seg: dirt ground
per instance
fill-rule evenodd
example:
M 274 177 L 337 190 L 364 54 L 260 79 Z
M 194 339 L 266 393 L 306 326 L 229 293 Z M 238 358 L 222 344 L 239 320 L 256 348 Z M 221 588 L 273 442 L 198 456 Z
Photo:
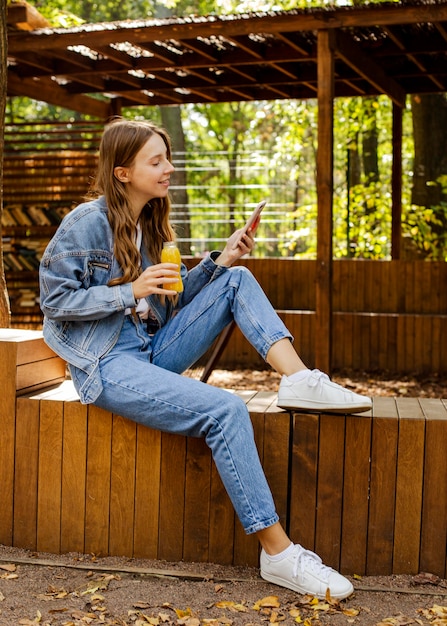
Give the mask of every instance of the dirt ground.
M 265 582 L 260 577 L 257 569 L 198 563 L 173 563 L 79 554 L 53 555 L 0 546 L 0 626 L 10 626 L 39 624 L 45 626 L 110 625 L 133 626 L 246 626 L 277 625 L 332 626 L 353 625 L 368 626 L 447 625 L 447 581 L 428 572 L 414 576 L 351 577 L 356 592 L 348 599 L 339 603 L 328 598 L 324 601 L 317 601 Z M 344 372 L 332 375 L 335 381 L 367 395 L 417 396 L 447 398 L 447 377 L 430 376 L 423 379 L 409 376 L 396 379 L 384 373 L 370 374 Z M 217 386 L 266 390 L 278 388 L 279 376 L 270 372 L 232 371 L 215 370 L 208 382 Z

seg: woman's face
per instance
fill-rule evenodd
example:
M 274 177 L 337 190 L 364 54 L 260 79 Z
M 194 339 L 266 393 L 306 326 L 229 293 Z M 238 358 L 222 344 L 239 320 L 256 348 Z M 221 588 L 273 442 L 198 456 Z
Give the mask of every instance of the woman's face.
M 139 213 L 147 202 L 154 198 L 163 198 L 168 194 L 170 181 L 170 176 L 175 169 L 168 159 L 166 146 L 161 136 L 155 132 L 147 141 L 136 155 L 134 162 L 131 167 L 119 167 L 115 168 L 115 175 L 120 180 L 128 185 L 128 193 L 130 202 L 135 211 Z

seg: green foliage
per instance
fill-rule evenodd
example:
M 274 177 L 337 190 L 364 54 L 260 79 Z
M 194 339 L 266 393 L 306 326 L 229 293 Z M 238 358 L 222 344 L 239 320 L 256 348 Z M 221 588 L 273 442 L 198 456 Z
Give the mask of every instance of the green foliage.
M 418 252 L 418 256 L 426 259 L 440 261 L 447 261 L 447 199 L 435 206 L 425 207 L 414 205 L 410 205 L 404 214 L 402 227 L 404 236 L 411 239 L 412 247 Z M 447 174 L 440 177 L 431 184 L 442 186 L 443 191 L 443 196 L 447 198 Z

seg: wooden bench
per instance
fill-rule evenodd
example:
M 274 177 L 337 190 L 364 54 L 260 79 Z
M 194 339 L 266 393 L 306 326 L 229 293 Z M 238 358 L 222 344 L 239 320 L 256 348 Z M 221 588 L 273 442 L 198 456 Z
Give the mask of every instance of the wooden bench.
M 203 440 L 159 433 L 97 408 L 80 404 L 70 380 L 62 380 L 66 365 L 50 352 L 37 332 L 0 330 L 1 383 L 4 393 L 1 408 L 0 446 L 3 454 L 0 469 L 0 544 L 54 553 L 79 552 L 167 560 L 207 561 L 225 564 L 258 564 L 258 546 L 255 537 L 244 535 Z M 447 500 L 447 400 L 374 398 L 372 414 L 357 416 L 290 413 L 277 409 L 275 392 L 236 391 L 246 402 L 252 419 L 257 445 L 282 521 L 294 540 L 319 553 L 326 563 L 348 574 L 394 574 L 429 571 L 443 577 L 446 573 Z

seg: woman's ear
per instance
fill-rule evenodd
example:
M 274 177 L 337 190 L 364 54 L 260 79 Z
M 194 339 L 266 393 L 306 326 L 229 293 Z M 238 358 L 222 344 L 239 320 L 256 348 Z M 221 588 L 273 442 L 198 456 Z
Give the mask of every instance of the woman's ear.
M 128 168 L 120 166 L 118 166 L 114 168 L 114 175 L 120 182 L 125 183 L 129 181 Z

